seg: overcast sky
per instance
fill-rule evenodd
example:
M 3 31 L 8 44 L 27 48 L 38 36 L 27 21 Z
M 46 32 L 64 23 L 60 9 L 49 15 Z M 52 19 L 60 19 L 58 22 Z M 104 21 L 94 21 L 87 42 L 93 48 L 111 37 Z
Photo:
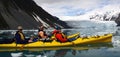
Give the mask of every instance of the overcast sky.
M 92 11 L 99 8 L 99 9 L 102 8 L 109 6 L 111 7 L 107 7 L 110 9 L 114 8 L 114 7 L 118 7 L 118 5 L 120 9 L 120 0 L 34 0 L 37 4 L 46 10 L 46 11 L 55 16 L 74 16 L 78 15 L 85 14 L 88 12 Z M 115 5 L 114 6 L 113 8 L 111 5 Z

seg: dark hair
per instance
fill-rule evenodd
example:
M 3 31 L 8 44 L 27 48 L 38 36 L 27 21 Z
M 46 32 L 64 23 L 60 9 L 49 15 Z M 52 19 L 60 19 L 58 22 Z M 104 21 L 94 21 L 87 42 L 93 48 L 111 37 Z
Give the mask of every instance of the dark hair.
M 38 32 L 43 31 L 43 29 L 38 29 Z
M 38 30 L 39 31 L 37 32 L 42 31 L 44 30 L 44 26 L 40 26 Z

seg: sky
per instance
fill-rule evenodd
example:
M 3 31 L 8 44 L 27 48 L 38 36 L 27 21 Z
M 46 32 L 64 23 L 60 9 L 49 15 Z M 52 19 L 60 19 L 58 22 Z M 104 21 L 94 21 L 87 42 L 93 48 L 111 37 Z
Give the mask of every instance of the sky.
M 99 11 L 104 9 L 105 11 L 105 9 L 109 10 L 116 9 L 116 7 L 120 9 L 120 0 L 34 0 L 36 3 L 48 12 L 53 15 L 58 17 L 65 16 L 76 16 L 88 14 L 90 12 L 92 12 L 98 10 Z

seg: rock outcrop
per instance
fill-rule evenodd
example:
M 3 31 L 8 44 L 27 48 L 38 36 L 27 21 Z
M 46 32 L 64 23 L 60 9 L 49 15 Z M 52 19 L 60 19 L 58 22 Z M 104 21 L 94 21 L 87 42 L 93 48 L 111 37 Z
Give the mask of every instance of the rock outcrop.
M 64 22 L 60 20 L 57 17 L 53 16 L 47 12 L 39 6 L 32 0 L 0 0 L 0 29 L 16 29 L 18 25 L 22 25 L 24 29 L 36 29 L 37 27 L 38 26 L 42 24 L 47 27 L 54 27 L 54 25 L 57 25 L 63 28 L 68 28 L 69 26 Z

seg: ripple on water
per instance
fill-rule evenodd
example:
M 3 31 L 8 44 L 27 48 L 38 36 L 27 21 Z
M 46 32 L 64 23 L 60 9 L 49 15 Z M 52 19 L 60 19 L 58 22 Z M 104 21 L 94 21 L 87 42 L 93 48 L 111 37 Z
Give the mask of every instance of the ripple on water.
M 114 36 L 112 39 L 112 43 L 114 47 L 120 47 L 120 36 Z

